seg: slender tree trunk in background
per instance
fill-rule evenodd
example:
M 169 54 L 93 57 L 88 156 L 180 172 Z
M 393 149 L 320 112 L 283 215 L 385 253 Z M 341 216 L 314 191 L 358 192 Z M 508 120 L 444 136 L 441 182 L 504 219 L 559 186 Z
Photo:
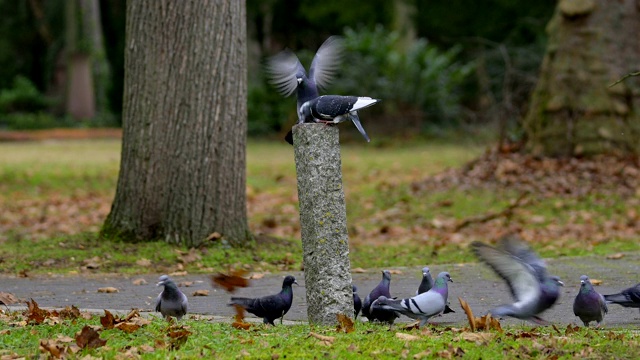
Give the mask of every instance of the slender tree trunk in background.
M 196 246 L 214 232 L 222 233 L 223 239 L 234 245 L 244 244 L 251 238 L 247 224 L 245 158 L 247 121 L 246 32 L 245 2 L 240 0 L 188 1 L 137 0 L 127 2 L 127 10 L 122 160 L 115 199 L 102 231 L 103 236 L 122 238 L 126 240 L 148 240 L 163 239 L 172 243 Z
M 66 112 L 76 119 L 82 119 L 93 118 L 95 115 L 95 102 L 90 54 L 87 49 L 84 32 L 80 31 L 82 20 L 80 14 L 77 0 L 69 0 L 65 2 L 66 39 L 65 50 L 67 59 Z
M 100 14 L 100 8 L 98 0 L 80 0 L 80 4 L 83 34 L 85 39 L 87 39 L 88 51 L 91 57 L 91 72 L 93 76 L 93 92 L 95 96 L 95 106 L 98 113 L 105 114 L 110 113 L 110 107 L 107 94 L 111 84 L 110 66 L 106 56 L 106 52 L 104 44 Z
M 609 1 L 605 0 L 560 0 L 547 29 L 549 40 L 547 50 L 541 69 L 541 74 L 525 120 L 525 126 L 529 139 L 529 149 L 535 153 L 547 155 L 568 155 L 610 152 L 623 153 L 640 153 L 640 78 L 629 78 L 624 82 L 611 87 L 608 86 L 626 74 L 637 70 L 640 66 L 640 3 L 636 0 Z

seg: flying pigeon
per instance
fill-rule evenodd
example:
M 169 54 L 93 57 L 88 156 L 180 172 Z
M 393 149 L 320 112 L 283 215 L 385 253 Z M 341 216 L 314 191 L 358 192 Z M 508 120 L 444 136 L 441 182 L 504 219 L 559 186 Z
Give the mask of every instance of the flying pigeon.
M 609 303 L 612 303 L 620 305 L 624 307 L 640 308 L 640 282 L 632 287 L 623 290 L 619 293 L 616 294 L 604 295 L 605 300 Z
M 176 317 L 179 321 L 187 312 L 188 302 L 186 295 L 179 290 L 173 280 L 167 275 L 161 275 L 156 286 L 164 286 L 163 291 L 158 296 L 156 302 L 155 311 L 161 313 L 163 317 L 167 318 L 170 316 Z
M 512 304 L 503 305 L 490 311 L 491 314 L 497 317 L 509 316 L 525 320 L 530 320 L 540 324 L 547 324 L 538 315 L 553 305 L 559 297 L 560 293 L 559 286 L 565 286 L 557 276 L 548 276 L 546 268 L 546 264 L 524 243 L 514 236 L 504 237 L 497 248 L 480 242 L 475 242 L 471 244 L 476 256 L 490 266 L 508 285 L 512 296 L 516 301 Z
M 357 293 L 357 287 L 354 285 L 352 285 L 353 296 L 354 306 L 354 320 L 358 318 L 357 317 L 362 307 L 362 302 L 358 294 Z
M 298 284 L 294 276 L 289 275 L 284 278 L 282 289 L 279 293 L 259 298 L 232 297 L 229 306 L 238 305 L 242 307 L 250 313 L 262 318 L 264 323 L 274 325 L 274 320 L 281 318 L 281 323 L 284 316 L 289 310 L 292 304 L 293 297 L 292 284 Z
M 318 87 L 323 89 L 327 87 L 335 74 L 342 57 L 344 47 L 342 38 L 338 36 L 331 36 L 320 46 L 313 59 L 308 74 L 295 54 L 291 51 L 287 49 L 270 58 L 266 66 L 266 71 L 270 81 L 283 96 L 287 97 L 297 90 L 297 113 L 303 103 L 314 99 L 319 96 Z M 293 144 L 292 133 L 290 130 L 284 139 L 291 144 Z
M 350 96 L 328 95 L 323 95 L 303 103 L 299 109 L 299 123 L 316 121 L 331 124 L 336 124 L 351 120 L 363 137 L 369 142 L 370 140 L 360 121 L 357 111 L 380 102 L 380 100 L 367 97 Z
M 575 315 L 581 319 L 586 327 L 588 327 L 590 321 L 597 321 L 597 327 L 599 327 L 605 315 L 609 311 L 604 297 L 594 289 L 587 275 L 581 275 L 580 280 L 581 284 L 580 289 L 573 303 L 573 310 Z
M 393 323 L 398 316 L 395 312 L 386 310 L 379 308 L 373 309 L 372 303 L 381 296 L 388 298 L 391 298 L 390 291 L 390 286 L 391 274 L 387 269 L 382 272 L 382 279 L 378 285 L 366 296 L 362 304 L 362 313 L 368 320 L 372 322 L 375 320 L 383 322 Z
M 419 327 L 424 326 L 427 322 L 429 318 L 443 313 L 447 303 L 448 293 L 448 282 L 452 282 L 449 272 L 441 272 L 436 279 L 434 286 L 428 291 L 410 298 L 406 298 L 401 300 L 389 299 L 383 296 L 379 297 L 371 306 L 375 308 L 381 308 L 387 310 L 392 310 L 400 314 L 402 314 L 414 319 L 420 320 Z
M 430 290 L 433 286 L 434 282 L 432 277 L 430 271 L 429 267 L 424 267 L 422 270 L 422 279 L 420 285 L 416 291 L 416 295 L 424 293 Z M 452 313 L 456 312 L 450 308 L 448 304 L 446 304 L 443 314 Z

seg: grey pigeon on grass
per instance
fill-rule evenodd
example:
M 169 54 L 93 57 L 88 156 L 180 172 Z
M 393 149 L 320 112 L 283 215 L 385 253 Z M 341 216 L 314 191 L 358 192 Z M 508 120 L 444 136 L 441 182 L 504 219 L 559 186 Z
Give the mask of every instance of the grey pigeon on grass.
M 262 318 L 264 323 L 274 325 L 274 320 L 281 318 L 281 323 L 284 316 L 289 310 L 292 304 L 293 295 L 292 288 L 292 284 L 298 284 L 294 276 L 288 275 L 284 279 L 281 291 L 276 294 L 258 298 L 232 297 L 229 306 L 237 305 L 242 307 L 248 312 Z
M 422 269 L 422 279 L 420 285 L 416 291 L 416 295 L 424 293 L 428 291 L 433 287 L 434 281 L 430 272 L 429 266 Z M 444 309 L 443 314 L 452 313 L 456 312 L 450 308 L 448 304 L 446 304 Z
M 323 95 L 302 104 L 299 110 L 299 123 L 315 121 L 330 124 L 338 124 L 346 121 L 351 120 L 366 141 L 371 141 L 360 121 L 357 111 L 373 105 L 381 100 L 368 97 L 329 95 Z
M 362 302 L 358 294 L 357 293 L 357 287 L 354 285 L 352 285 L 353 298 L 354 304 L 354 319 L 357 319 L 359 313 L 362 307 Z
M 605 300 L 609 303 L 617 304 L 623 306 L 623 307 L 640 308 L 640 282 L 632 287 L 623 290 L 619 293 L 616 294 L 604 295 Z
M 573 303 L 573 310 L 575 315 L 581 319 L 586 327 L 588 327 L 590 321 L 597 321 L 597 327 L 599 327 L 605 315 L 609 311 L 604 297 L 594 289 L 587 275 L 581 275 L 580 280 L 581 284 L 580 289 Z
M 371 307 L 378 308 L 387 310 L 391 310 L 414 319 L 420 320 L 419 327 L 424 326 L 431 317 L 438 315 L 444 312 L 447 303 L 448 295 L 448 282 L 452 282 L 449 272 L 441 272 L 436 279 L 434 286 L 428 291 L 410 298 L 406 298 L 401 300 L 389 299 L 383 296 L 378 298 Z
M 176 317 L 179 321 L 187 312 L 188 306 L 188 300 L 185 294 L 180 291 L 172 279 L 166 275 L 161 275 L 156 286 L 164 286 L 163 291 L 158 296 L 156 302 L 155 311 L 161 313 L 166 319 L 170 316 Z
M 341 59 L 344 47 L 342 38 L 335 36 L 331 36 L 320 46 L 313 59 L 307 75 L 307 73 L 297 57 L 293 52 L 287 49 L 270 58 L 266 66 L 266 71 L 270 81 L 283 96 L 290 96 L 295 91 L 297 91 L 297 105 L 296 109 L 298 113 L 301 106 L 306 102 L 319 97 L 318 88 L 326 88 L 331 81 L 336 72 Z M 292 133 L 290 130 L 284 139 L 291 144 L 293 144 Z
M 557 276 L 548 275 L 545 263 L 525 244 L 515 236 L 507 236 L 502 239 L 497 248 L 480 242 L 475 242 L 470 245 L 477 257 L 491 267 L 508 285 L 512 296 L 516 301 L 512 304 L 506 304 L 491 310 L 491 314 L 496 317 L 508 316 L 520 319 L 532 321 L 541 324 L 548 323 L 537 315 L 553 306 L 558 299 L 560 294 L 559 287 L 564 285 Z
M 378 285 L 366 296 L 362 304 L 362 314 L 371 322 L 375 321 L 386 322 L 392 324 L 398 316 L 395 312 L 379 308 L 373 309 L 372 305 L 378 298 L 382 296 L 387 298 L 391 298 L 390 291 L 391 274 L 387 269 L 382 272 L 382 279 Z

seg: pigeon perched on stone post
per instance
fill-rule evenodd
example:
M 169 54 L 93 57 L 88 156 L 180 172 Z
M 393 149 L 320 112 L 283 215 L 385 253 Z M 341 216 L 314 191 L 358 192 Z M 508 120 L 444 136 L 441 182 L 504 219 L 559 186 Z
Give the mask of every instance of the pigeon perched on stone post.
M 489 311 L 493 316 L 498 317 L 508 316 L 543 324 L 548 323 L 538 316 L 538 315 L 555 304 L 560 295 L 559 287 L 564 285 L 557 276 L 548 275 L 545 263 L 525 244 L 518 238 L 512 235 L 503 238 L 497 248 L 480 242 L 474 242 L 470 245 L 477 257 L 491 267 L 507 284 L 513 297 L 516 301 L 512 304 L 503 305 Z
M 640 282 L 632 287 L 623 290 L 619 293 L 616 294 L 604 295 L 605 300 L 609 303 L 617 304 L 623 306 L 623 307 L 640 308 Z
M 298 284 L 294 276 L 289 275 L 284 278 L 282 288 L 279 293 L 267 296 L 256 298 L 236 297 L 232 297 L 229 306 L 237 305 L 242 307 L 248 312 L 262 318 L 265 324 L 275 325 L 273 321 L 279 318 L 281 319 L 281 325 L 284 316 L 289 310 L 292 304 L 293 297 L 292 284 Z
M 581 284 L 580 289 L 573 303 L 573 310 L 575 315 L 580 318 L 586 327 L 588 327 L 590 321 L 597 321 L 597 327 L 599 327 L 605 315 L 609 311 L 604 297 L 594 289 L 588 276 L 582 275 L 580 279 Z
M 172 279 L 167 275 L 161 275 L 156 286 L 164 286 L 163 291 L 158 296 L 156 302 L 155 311 L 161 313 L 163 317 L 167 318 L 170 316 L 176 317 L 179 321 L 187 312 L 188 306 L 188 300 L 185 294 L 180 291 Z
M 342 57 L 344 47 L 342 38 L 338 36 L 330 36 L 320 47 L 313 58 L 308 75 L 297 57 L 293 52 L 287 49 L 275 55 L 268 60 L 265 70 L 271 82 L 282 95 L 289 96 L 297 91 L 297 102 L 296 113 L 298 113 L 301 106 L 306 102 L 319 97 L 318 88 L 325 88 L 328 86 L 335 74 Z M 292 132 L 290 130 L 284 139 L 291 144 L 293 144 Z
M 298 123 L 311 122 L 321 122 L 329 124 L 336 124 L 351 120 L 366 141 L 371 141 L 361 124 L 357 111 L 373 105 L 381 100 L 368 97 L 351 96 L 329 95 L 323 95 L 302 104 L 298 111 L 299 119 Z
M 391 299 L 384 296 L 379 297 L 371 306 L 375 312 L 377 309 L 390 310 L 417 320 L 420 320 L 419 327 L 424 326 L 427 322 L 429 318 L 443 313 L 447 303 L 448 297 L 448 282 L 453 282 L 448 272 L 441 272 L 436 279 L 433 287 L 428 291 L 410 298 L 406 298 L 401 300 Z

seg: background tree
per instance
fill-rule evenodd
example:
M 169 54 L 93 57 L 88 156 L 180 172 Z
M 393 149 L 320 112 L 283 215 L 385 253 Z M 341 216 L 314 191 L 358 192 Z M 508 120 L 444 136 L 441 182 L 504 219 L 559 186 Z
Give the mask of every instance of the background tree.
M 246 30 L 245 1 L 231 0 L 208 2 L 187 2 L 143 0 L 127 2 L 122 161 L 114 203 L 101 234 L 132 240 L 148 240 L 160 238 L 172 243 L 196 246 L 216 231 L 232 244 L 241 244 L 250 239 L 246 213 L 245 176 L 245 148 L 247 123 Z
M 549 40 L 540 75 L 525 122 L 525 126 L 529 137 L 529 146 L 534 152 L 549 155 L 567 155 L 616 151 L 626 153 L 639 151 L 640 119 L 640 80 L 635 77 L 611 87 L 607 86 L 624 75 L 638 69 L 640 56 L 638 37 L 640 33 L 640 9 L 636 0 L 625 0 L 613 2 L 602 0 L 575 1 L 561 0 L 547 28 Z

